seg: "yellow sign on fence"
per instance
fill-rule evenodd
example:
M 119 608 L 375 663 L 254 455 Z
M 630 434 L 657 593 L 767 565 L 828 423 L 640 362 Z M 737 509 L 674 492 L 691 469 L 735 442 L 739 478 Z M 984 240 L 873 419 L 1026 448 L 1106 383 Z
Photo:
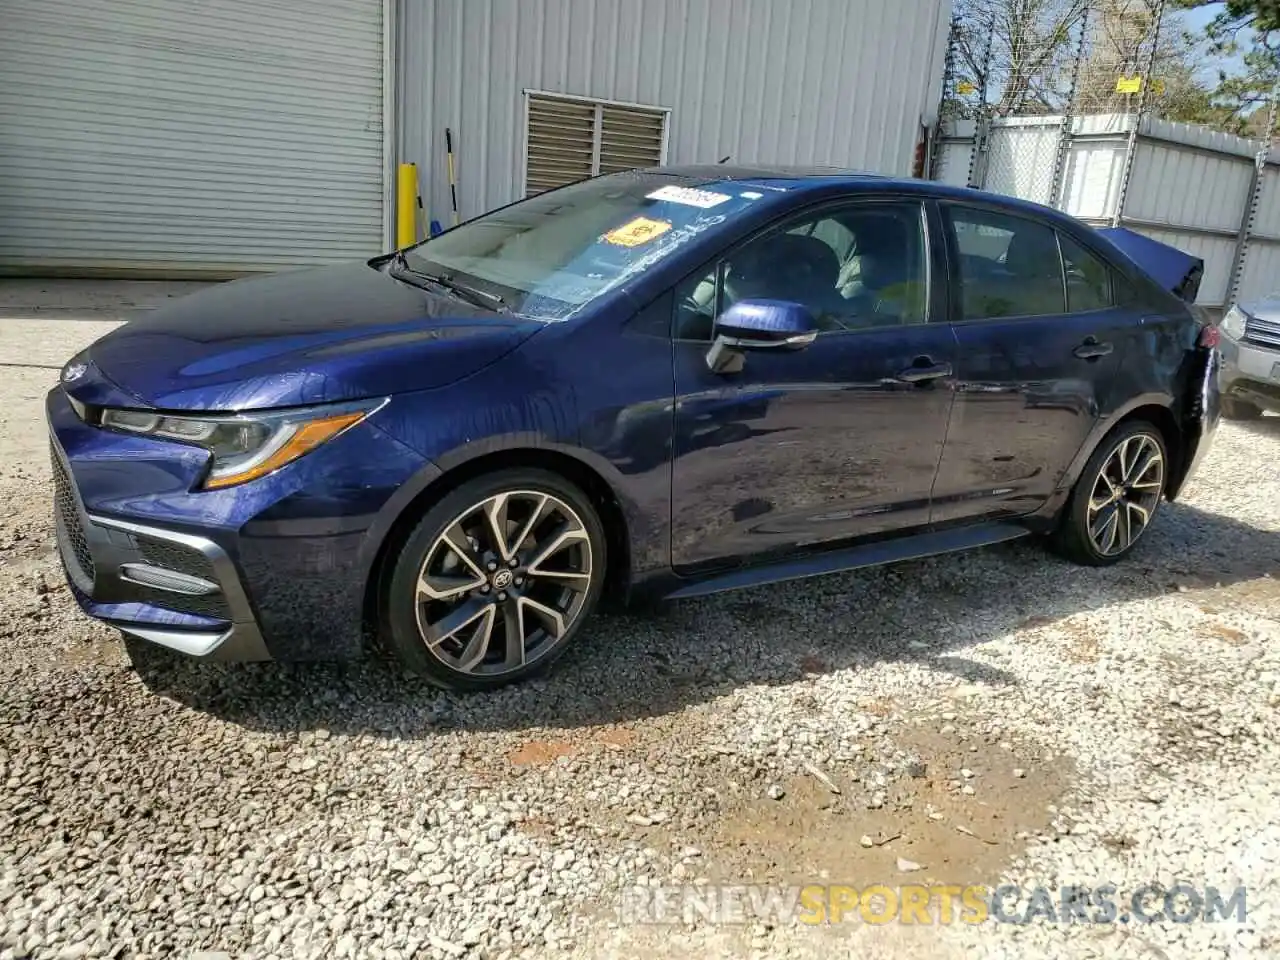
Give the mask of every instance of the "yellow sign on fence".
M 1119 93 L 1130 94 L 1135 94 L 1140 92 L 1142 88 L 1142 76 L 1136 76 L 1128 77 L 1122 76 L 1117 79 L 1115 91 Z

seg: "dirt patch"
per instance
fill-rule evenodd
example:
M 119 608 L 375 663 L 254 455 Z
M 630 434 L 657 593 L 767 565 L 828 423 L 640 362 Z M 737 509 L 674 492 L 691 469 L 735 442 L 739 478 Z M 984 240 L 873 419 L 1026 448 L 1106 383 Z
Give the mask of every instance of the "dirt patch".
M 561 758 L 574 757 L 582 753 L 603 750 L 619 751 L 634 746 L 637 736 L 631 729 L 623 727 L 604 727 L 584 730 L 583 735 L 567 739 L 545 740 L 537 739 L 529 740 L 507 755 L 508 763 L 518 767 L 543 767 L 551 765 Z
M 562 757 L 572 756 L 579 748 L 573 744 L 565 741 L 551 741 L 533 740 L 527 742 L 508 755 L 509 762 L 516 766 L 547 766 Z
M 636 738 L 635 733 L 629 729 L 623 728 L 610 728 L 601 732 L 592 739 L 610 748 L 624 748 L 632 745 Z
M 1242 646 L 1248 642 L 1248 636 L 1242 631 L 1234 628 L 1219 624 L 1214 624 L 1209 627 L 1209 632 L 1214 636 L 1233 646 Z
M 883 792 L 883 804 L 870 810 L 867 789 L 834 770 L 828 776 L 842 792 L 836 794 L 813 775 L 803 775 L 786 782 L 781 800 L 758 795 L 729 806 L 717 831 L 705 846 L 709 853 L 704 872 L 714 882 L 810 883 L 825 880 L 863 885 L 870 882 L 992 883 L 1030 835 L 1047 832 L 1053 815 L 1049 808 L 1063 796 L 1071 780 L 1071 767 L 1063 760 L 1031 756 L 997 746 L 985 746 L 973 754 L 968 740 L 909 725 L 894 736 L 901 747 L 919 757 L 918 775 L 894 779 Z M 899 869 L 899 858 L 919 864 L 920 870 L 905 872 Z
M 1074 663 L 1085 664 L 1097 663 L 1100 658 L 1100 642 L 1098 636 L 1087 627 L 1076 623 L 1064 622 L 1057 627 L 1065 636 L 1067 641 L 1063 651 L 1065 658 Z

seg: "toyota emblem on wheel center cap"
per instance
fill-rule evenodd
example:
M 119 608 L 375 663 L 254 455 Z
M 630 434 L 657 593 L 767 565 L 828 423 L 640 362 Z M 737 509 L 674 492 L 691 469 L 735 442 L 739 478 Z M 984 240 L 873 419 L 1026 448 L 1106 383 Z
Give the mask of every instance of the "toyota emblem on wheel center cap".
M 495 589 L 503 590 L 510 586 L 512 582 L 513 576 L 509 569 L 501 569 L 494 574 L 492 578 L 492 584 Z

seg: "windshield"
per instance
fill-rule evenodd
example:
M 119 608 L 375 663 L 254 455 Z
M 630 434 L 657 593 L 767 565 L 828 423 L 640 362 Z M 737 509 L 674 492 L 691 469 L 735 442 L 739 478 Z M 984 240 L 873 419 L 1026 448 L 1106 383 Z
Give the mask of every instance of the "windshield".
M 414 269 L 469 285 L 500 296 L 511 311 L 540 320 L 564 320 L 595 299 L 668 256 L 691 239 L 730 220 L 765 196 L 747 184 L 731 181 L 698 181 L 655 173 L 623 173 L 586 181 L 543 194 L 488 214 L 414 247 L 408 254 Z

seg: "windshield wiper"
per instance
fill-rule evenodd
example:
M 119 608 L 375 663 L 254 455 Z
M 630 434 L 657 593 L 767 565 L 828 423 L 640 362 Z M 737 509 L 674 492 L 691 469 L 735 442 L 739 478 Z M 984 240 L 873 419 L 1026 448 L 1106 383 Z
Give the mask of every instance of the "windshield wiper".
M 437 276 L 418 270 L 411 266 L 402 250 L 398 250 L 394 253 L 391 263 L 401 277 L 417 286 L 426 289 L 426 284 L 431 284 L 443 288 L 459 298 L 474 305 L 506 313 L 511 312 L 505 301 L 501 296 L 483 291 L 458 282 L 450 275 Z
M 497 310 L 501 312 L 510 312 L 504 300 L 500 295 L 494 294 L 457 282 L 452 275 L 444 275 L 438 276 L 420 273 L 418 275 L 429 281 L 445 288 L 459 297 L 475 305 Z

